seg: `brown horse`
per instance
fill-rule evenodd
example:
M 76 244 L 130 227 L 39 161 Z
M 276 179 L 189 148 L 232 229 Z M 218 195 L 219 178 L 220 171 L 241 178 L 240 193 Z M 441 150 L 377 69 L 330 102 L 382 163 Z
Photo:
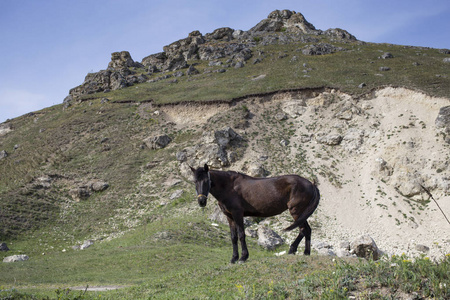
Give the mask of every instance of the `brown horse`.
M 295 222 L 284 230 L 290 230 L 300 227 L 300 233 L 290 247 L 289 254 L 295 254 L 301 240 L 305 237 L 305 255 L 310 255 L 311 231 L 307 219 L 315 210 L 319 203 L 320 195 L 317 186 L 306 179 L 296 175 L 287 175 L 270 178 L 255 178 L 233 171 L 224 171 L 210 170 L 206 164 L 196 169 L 190 167 L 194 175 L 198 202 L 201 207 L 206 206 L 208 194 L 211 193 L 218 201 L 218 205 L 227 218 L 229 223 L 233 248 L 231 263 L 235 263 L 239 257 L 237 240 L 240 240 L 242 252 L 239 262 L 245 262 L 249 255 L 245 239 L 243 216 L 270 217 L 281 213 L 288 209 Z

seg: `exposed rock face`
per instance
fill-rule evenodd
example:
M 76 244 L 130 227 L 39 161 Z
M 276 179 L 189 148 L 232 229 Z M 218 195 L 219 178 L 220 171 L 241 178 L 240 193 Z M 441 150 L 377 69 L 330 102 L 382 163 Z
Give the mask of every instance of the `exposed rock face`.
M 215 168 L 218 168 L 228 166 L 237 159 L 238 155 L 235 151 L 242 146 L 243 138 L 230 127 L 226 127 L 223 129 L 210 132 L 205 132 L 201 141 L 197 145 L 186 148 L 176 154 L 177 160 L 180 162 L 188 162 L 189 165 L 198 165 L 207 164 Z
M 444 106 L 446 107 L 442 107 L 439 111 L 438 117 L 436 118 L 435 125 L 437 129 L 441 131 L 444 135 L 444 140 L 448 143 L 450 144 L 450 106 Z

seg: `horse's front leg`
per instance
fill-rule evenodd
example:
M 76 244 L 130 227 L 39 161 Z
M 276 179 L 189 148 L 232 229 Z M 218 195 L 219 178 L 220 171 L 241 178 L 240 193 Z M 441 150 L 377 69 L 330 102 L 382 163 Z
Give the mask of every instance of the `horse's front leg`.
M 234 217 L 238 235 L 239 241 L 240 239 L 242 253 L 239 262 L 244 262 L 248 259 L 249 255 L 248 249 L 247 247 L 245 237 L 246 239 L 245 232 L 243 221 L 243 217 L 244 216 L 241 215 Z
M 237 240 L 238 242 L 238 233 L 235 221 L 231 218 L 227 216 L 227 221 L 228 219 L 230 229 L 232 245 L 233 249 L 233 254 L 230 262 L 234 264 L 238 259 L 239 258 L 238 247 Z

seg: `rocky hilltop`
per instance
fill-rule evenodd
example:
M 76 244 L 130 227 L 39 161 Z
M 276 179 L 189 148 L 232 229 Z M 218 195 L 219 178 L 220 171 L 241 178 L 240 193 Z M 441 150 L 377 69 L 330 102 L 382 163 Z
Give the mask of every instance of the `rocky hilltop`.
M 63 101 L 67 103 L 73 100 L 77 100 L 83 95 L 120 89 L 136 84 L 149 81 L 149 75 L 185 69 L 188 75 L 199 73 L 192 62 L 199 60 L 208 61 L 212 63 L 216 60 L 226 58 L 230 66 L 241 69 L 254 56 L 252 49 L 257 45 L 287 44 L 296 42 L 317 43 L 319 36 L 326 36 L 332 41 L 356 41 L 355 37 L 346 31 L 341 29 L 318 30 L 304 18 L 302 14 L 294 11 L 286 10 L 276 10 L 269 14 L 267 18 L 261 21 L 248 31 L 236 30 L 226 27 L 217 29 L 210 33 L 203 35 L 198 31 L 191 32 L 188 37 L 177 41 L 163 47 L 163 52 L 153 54 L 143 58 L 141 62 L 135 62 L 128 51 L 116 52 L 112 53 L 110 62 L 107 69 L 94 73 L 89 73 L 82 84 L 70 90 L 69 96 Z M 321 45 L 306 49 L 305 53 L 310 55 L 321 54 L 328 54 L 339 50 L 328 44 Z

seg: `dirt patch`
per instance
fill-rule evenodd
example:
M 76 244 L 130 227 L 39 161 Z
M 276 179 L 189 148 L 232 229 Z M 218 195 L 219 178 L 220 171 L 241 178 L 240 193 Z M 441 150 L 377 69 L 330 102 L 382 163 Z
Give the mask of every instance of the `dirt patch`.
M 111 285 L 107 285 L 109 286 L 99 286 L 77 287 L 73 287 L 69 289 L 71 290 L 75 290 L 90 291 L 97 292 L 115 290 L 125 288 L 128 286 Z

